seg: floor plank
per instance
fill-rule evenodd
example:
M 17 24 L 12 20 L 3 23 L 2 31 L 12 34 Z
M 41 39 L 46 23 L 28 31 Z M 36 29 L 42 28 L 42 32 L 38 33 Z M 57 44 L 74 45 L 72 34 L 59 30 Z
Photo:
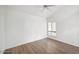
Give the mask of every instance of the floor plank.
M 33 42 L 29 43 L 19 46 L 13 48 L 7 49 L 5 50 L 4 54 L 79 54 L 79 47 L 76 47 L 62 42 L 51 39 L 47 38 L 45 38 L 45 39 Z

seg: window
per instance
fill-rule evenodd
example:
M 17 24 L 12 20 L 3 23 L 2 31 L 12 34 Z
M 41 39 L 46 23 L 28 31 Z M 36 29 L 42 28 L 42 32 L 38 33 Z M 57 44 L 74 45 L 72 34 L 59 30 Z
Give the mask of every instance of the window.
M 51 36 L 56 36 L 56 22 L 48 22 L 48 35 Z

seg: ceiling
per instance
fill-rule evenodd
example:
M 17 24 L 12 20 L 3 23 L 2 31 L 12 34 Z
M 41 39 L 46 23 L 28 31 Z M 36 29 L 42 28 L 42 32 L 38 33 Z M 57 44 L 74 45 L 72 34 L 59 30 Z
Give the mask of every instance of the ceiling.
M 29 14 L 35 15 L 38 16 L 45 17 L 45 18 L 50 16 L 52 14 L 57 10 L 58 10 L 59 6 L 51 6 L 47 8 L 44 8 L 43 5 L 17 5 L 11 6 L 13 5 L 9 6 L 11 5 L 7 6 L 11 8 L 9 9 L 13 9 L 14 8 L 18 10 L 21 10 L 28 13 Z

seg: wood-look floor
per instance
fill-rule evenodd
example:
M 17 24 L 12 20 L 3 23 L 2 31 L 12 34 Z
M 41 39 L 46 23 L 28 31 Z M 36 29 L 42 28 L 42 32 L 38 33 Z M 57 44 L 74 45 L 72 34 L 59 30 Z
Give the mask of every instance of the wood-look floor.
M 33 42 L 19 46 L 9 49 L 6 49 L 4 53 L 5 54 L 78 54 L 79 52 L 79 47 L 71 46 L 73 45 L 66 44 L 62 42 L 57 41 L 52 39 L 47 38 L 45 39 Z

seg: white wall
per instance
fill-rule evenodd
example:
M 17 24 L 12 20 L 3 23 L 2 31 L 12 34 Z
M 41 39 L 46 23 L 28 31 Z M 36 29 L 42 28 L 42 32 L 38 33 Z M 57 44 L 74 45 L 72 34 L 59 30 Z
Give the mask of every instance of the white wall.
M 67 43 L 72 45 L 79 46 L 79 6 L 64 6 L 56 12 L 51 16 L 51 19 L 56 21 L 57 27 L 57 40 Z
M 8 48 L 15 47 L 15 46 L 23 44 L 34 41 L 47 37 L 47 32 L 46 28 L 47 30 L 46 26 L 47 28 L 46 23 L 46 19 L 42 17 L 33 15 L 31 14 L 27 14 L 29 13 L 22 11 L 24 10 L 20 10 L 20 9 L 24 8 L 19 6 L 19 9 L 17 9 L 13 8 L 15 7 L 14 5 L 12 9 L 12 6 L 8 6 L 7 12 L 6 25 L 6 48 Z M 18 6 L 16 7 L 18 8 Z
M 4 28 L 5 26 L 4 25 L 5 21 L 4 23 L 5 17 L 4 18 L 5 14 L 5 10 L 3 6 L 0 6 L 0 54 L 2 50 L 3 50 L 5 46 L 4 42 L 5 44 L 5 32 Z

